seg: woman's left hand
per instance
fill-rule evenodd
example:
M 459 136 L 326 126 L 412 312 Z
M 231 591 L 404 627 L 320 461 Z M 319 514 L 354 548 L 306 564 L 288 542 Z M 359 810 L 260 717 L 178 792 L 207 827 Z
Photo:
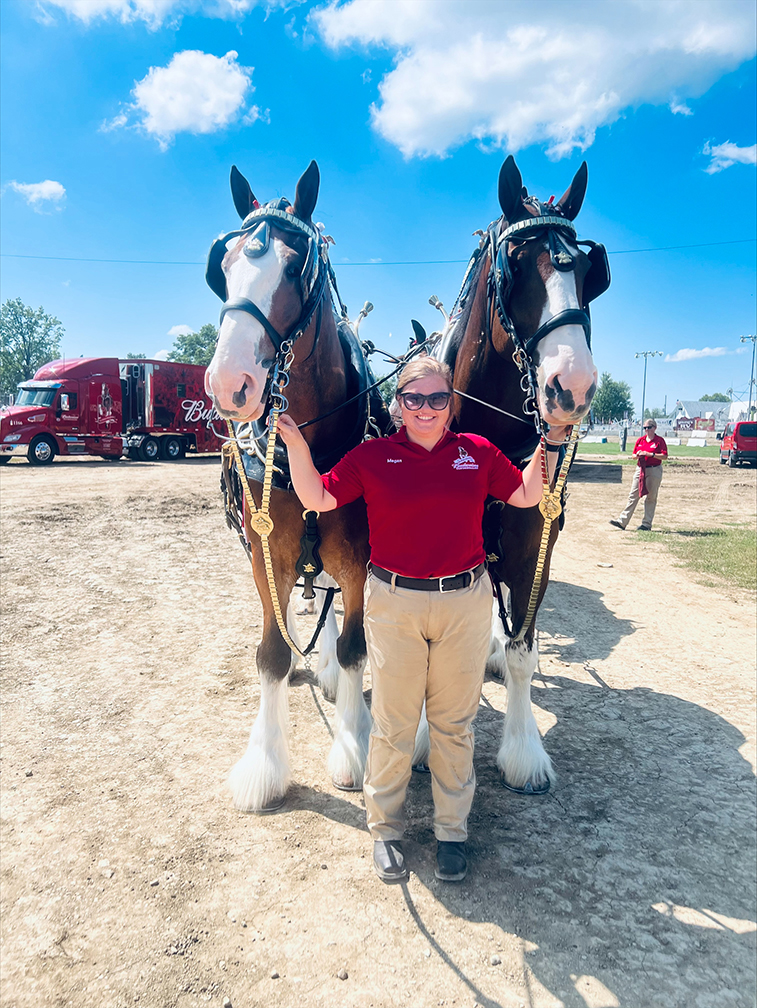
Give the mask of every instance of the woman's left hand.
M 569 436 L 572 428 L 569 426 L 550 426 L 547 436 L 548 443 L 557 444 L 565 442 Z

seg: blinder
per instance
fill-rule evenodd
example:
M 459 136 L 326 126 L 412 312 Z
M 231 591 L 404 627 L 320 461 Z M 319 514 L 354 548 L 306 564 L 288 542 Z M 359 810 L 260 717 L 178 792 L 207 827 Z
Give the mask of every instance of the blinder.
M 611 276 L 608 256 L 606 248 L 603 244 L 586 240 L 577 244 L 590 246 L 587 254 L 590 264 L 590 268 L 584 279 L 583 288 L 583 304 L 587 305 L 602 294 L 609 288 L 611 281 Z

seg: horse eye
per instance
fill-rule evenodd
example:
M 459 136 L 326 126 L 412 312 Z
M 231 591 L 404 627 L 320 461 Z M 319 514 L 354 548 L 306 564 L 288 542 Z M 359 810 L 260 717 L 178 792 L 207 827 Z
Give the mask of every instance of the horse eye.
M 299 266 L 291 264 L 285 268 L 285 274 L 286 276 L 293 279 L 299 277 L 301 271 Z

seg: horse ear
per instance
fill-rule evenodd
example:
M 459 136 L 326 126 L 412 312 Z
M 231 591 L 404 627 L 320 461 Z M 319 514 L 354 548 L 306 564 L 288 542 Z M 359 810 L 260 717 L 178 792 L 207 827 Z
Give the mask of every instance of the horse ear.
M 510 155 L 503 164 L 499 174 L 498 189 L 499 202 L 504 216 L 507 221 L 512 221 L 518 207 L 522 201 L 523 186 L 520 172 L 516 165 L 514 158 Z
M 588 172 L 587 163 L 584 161 L 579 168 L 570 185 L 557 204 L 566 218 L 573 221 L 580 211 L 585 196 L 588 179 Z
M 427 341 L 427 335 L 425 330 L 421 323 L 414 319 L 411 319 L 411 325 L 413 329 L 415 339 L 411 341 L 411 345 L 419 345 Z
M 253 209 L 257 208 L 259 205 L 247 181 L 234 165 L 232 166 L 230 176 L 230 183 L 233 200 L 240 218 L 245 219 Z
M 302 220 L 309 221 L 315 208 L 318 196 L 320 181 L 320 175 L 317 163 L 313 160 L 298 181 L 293 209 L 294 214 Z

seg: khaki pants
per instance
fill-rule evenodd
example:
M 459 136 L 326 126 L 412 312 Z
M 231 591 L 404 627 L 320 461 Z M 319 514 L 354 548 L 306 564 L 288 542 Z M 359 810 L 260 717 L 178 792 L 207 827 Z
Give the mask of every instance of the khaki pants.
M 643 527 L 651 528 L 655 512 L 660 484 L 662 477 L 662 465 L 645 469 L 645 483 L 647 492 L 644 501 L 644 510 Z M 619 519 L 624 528 L 627 526 L 639 501 L 639 488 L 640 470 L 637 466 L 634 475 L 632 485 L 627 504 Z
M 470 587 L 447 593 L 393 588 L 372 575 L 368 578 L 365 623 L 369 659 L 372 673 L 372 730 L 364 784 L 364 793 L 369 831 L 374 840 L 401 839 L 404 829 L 403 801 L 411 774 L 415 737 L 425 699 L 430 739 L 429 768 L 431 772 L 434 807 L 434 833 L 440 841 L 464 841 L 467 835 L 467 820 L 475 789 L 472 722 L 479 704 L 491 627 L 492 596 L 490 580 L 485 573 Z

